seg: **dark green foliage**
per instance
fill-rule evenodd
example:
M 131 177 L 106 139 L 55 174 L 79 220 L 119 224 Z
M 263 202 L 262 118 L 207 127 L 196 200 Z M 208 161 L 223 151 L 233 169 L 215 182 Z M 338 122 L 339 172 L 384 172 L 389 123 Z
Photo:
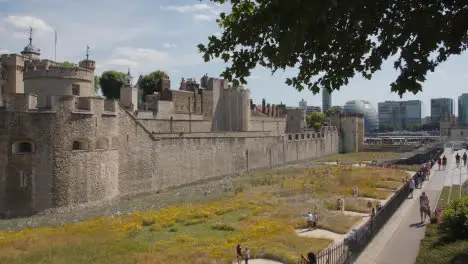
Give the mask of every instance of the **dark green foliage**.
M 306 116 L 307 127 L 310 128 L 312 128 L 316 130 L 320 129 L 323 125 L 324 121 L 324 114 L 319 112 L 313 112 Z
M 103 72 L 99 80 L 99 84 L 101 88 L 103 94 L 106 98 L 111 99 L 120 99 L 120 89 L 126 82 L 127 77 L 125 73 L 121 72 L 113 71 L 106 71 L 104 72 Z
M 468 239 L 468 197 L 460 197 L 450 202 L 449 206 L 443 211 L 443 222 L 441 227 L 450 237 L 460 239 Z
M 468 45 L 468 9 L 466 0 L 443 1 L 437 0 L 400 0 L 386 1 L 364 0 L 360 1 L 284 0 L 210 0 L 216 3 L 231 3 L 231 14 L 221 13 L 218 22 L 223 31 L 221 36 L 209 36 L 207 45 L 199 44 L 198 48 L 206 62 L 219 58 L 231 63 L 221 75 L 230 81 L 245 83 L 252 69 L 259 65 L 275 71 L 288 68 L 296 67 L 300 70 L 297 76 L 286 79 L 286 83 L 300 91 L 306 88 L 318 94 L 323 87 L 329 91 L 338 90 L 357 74 L 369 80 L 375 72 L 380 70 L 384 61 L 392 56 L 396 56 L 393 66 L 400 74 L 390 86 L 392 91 L 402 95 L 407 91 L 415 93 L 422 91 L 422 84 L 426 79 L 426 74 L 434 69 L 452 55 L 458 55 L 465 51 Z
M 94 78 L 94 90 L 96 94 L 99 89 L 99 85 L 100 79 L 99 81 L 99 76 L 95 75 Z
M 155 92 L 161 92 L 162 89 L 161 84 L 161 79 L 167 75 L 165 72 L 158 70 L 150 73 L 142 77 L 138 84 L 140 88 L 143 92 L 143 98 L 145 98 L 145 95 L 152 94 Z
M 72 68 L 77 66 L 73 63 L 68 61 L 63 61 L 65 62 L 58 62 L 58 64 L 57 62 L 58 66 L 66 68 Z

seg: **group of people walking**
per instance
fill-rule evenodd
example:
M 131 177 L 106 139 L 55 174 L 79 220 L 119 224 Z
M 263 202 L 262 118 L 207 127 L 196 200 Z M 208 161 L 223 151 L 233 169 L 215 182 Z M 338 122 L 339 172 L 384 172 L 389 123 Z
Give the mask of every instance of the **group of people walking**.
M 414 189 L 418 189 L 422 188 L 422 185 L 424 181 L 429 180 L 431 164 L 430 160 L 428 163 L 424 163 L 421 167 L 419 171 L 415 174 L 415 177 L 412 177 L 409 181 L 410 195 L 409 199 L 414 197 L 413 195 Z
M 465 151 L 463 155 L 464 156 L 461 157 L 458 152 L 457 153 L 455 157 L 456 161 L 457 168 L 458 167 L 460 166 L 460 162 L 461 158 L 463 159 L 463 166 L 466 166 L 467 162 L 467 159 L 468 157 Z
M 438 162 L 437 160 L 438 166 L 438 170 L 442 169 L 441 168 L 441 164 L 444 171 L 445 170 L 447 163 L 447 159 L 445 155 L 444 154 L 442 158 L 439 157 Z

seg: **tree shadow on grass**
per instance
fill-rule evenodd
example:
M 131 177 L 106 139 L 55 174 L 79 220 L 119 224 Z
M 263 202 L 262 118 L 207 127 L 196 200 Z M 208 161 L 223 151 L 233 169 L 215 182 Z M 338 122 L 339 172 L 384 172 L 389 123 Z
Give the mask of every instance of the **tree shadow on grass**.
M 455 256 L 451 259 L 450 264 L 464 264 L 468 263 L 468 252 L 463 252 L 465 253 L 461 253 Z

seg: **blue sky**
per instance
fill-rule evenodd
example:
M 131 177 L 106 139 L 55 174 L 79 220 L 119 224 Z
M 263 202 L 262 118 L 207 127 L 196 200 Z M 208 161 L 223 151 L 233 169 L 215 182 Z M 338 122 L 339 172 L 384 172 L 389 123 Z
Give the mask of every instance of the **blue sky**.
M 198 80 L 205 72 L 210 76 L 218 76 L 225 66 L 221 61 L 204 63 L 196 47 L 197 43 L 207 43 L 207 37 L 220 32 L 215 20 L 220 12 L 229 10 L 229 6 L 216 6 L 205 0 L 201 2 L 197 0 L 94 0 L 0 0 L 0 53 L 18 53 L 27 43 L 27 34 L 29 26 L 34 28 L 34 44 L 42 50 L 42 58 L 54 59 L 54 29 L 58 36 L 57 60 L 79 61 L 84 58 L 87 44 L 91 47 L 91 58 L 96 60 L 98 66 L 97 73 L 111 69 L 125 71 L 130 67 L 133 76 L 159 69 L 167 72 L 171 77 L 173 89 L 178 89 L 180 79 L 194 77 Z M 426 115 L 430 114 L 430 98 L 449 97 L 456 99 L 462 92 L 467 92 L 468 74 L 468 53 L 464 55 L 453 57 L 428 76 L 422 93 L 417 95 L 405 94 L 402 100 L 419 99 L 424 101 Z M 285 77 L 295 75 L 295 69 L 275 73 L 272 77 L 268 70 L 260 68 L 254 70 L 247 86 L 254 101 L 260 103 L 262 98 L 266 98 L 267 102 L 276 103 L 282 102 L 290 106 L 296 106 L 303 97 L 311 105 L 321 105 L 321 95 L 314 95 L 308 91 L 298 92 L 284 83 Z M 377 110 L 377 103 L 386 100 L 400 100 L 398 95 L 390 92 L 389 85 L 396 76 L 390 61 L 369 81 L 356 76 L 347 86 L 332 94 L 332 105 L 342 105 L 349 100 L 364 99 L 370 101 Z

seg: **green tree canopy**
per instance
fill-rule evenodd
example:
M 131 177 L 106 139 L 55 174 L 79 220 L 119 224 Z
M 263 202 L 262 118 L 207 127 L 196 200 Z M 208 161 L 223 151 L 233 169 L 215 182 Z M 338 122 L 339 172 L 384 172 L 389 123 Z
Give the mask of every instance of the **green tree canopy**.
M 364 0 L 360 1 L 282 0 L 210 0 L 217 3 L 231 3 L 231 14 L 221 13 L 218 22 L 223 31 L 221 36 L 209 36 L 207 45 L 200 44 L 198 47 L 206 62 L 219 58 L 231 63 L 221 75 L 230 81 L 245 83 L 251 71 L 258 65 L 271 69 L 273 73 L 279 69 L 297 67 L 299 71 L 296 77 L 286 78 L 286 83 L 301 91 L 306 88 L 318 94 L 323 87 L 332 92 L 347 84 L 351 78 L 358 74 L 369 80 L 381 67 L 384 61 L 392 56 L 396 56 L 393 67 L 399 71 L 399 75 L 390 86 L 392 91 L 402 96 L 407 90 L 414 93 L 421 91 L 426 74 L 434 69 L 452 55 L 459 55 L 468 47 L 468 9 L 466 0 L 443 1 L 439 0 L 400 0 L 386 1 Z
M 325 116 L 324 115 L 323 113 L 319 112 L 313 112 L 306 116 L 306 120 L 307 126 L 308 128 L 312 128 L 316 130 L 320 129 L 323 125 Z
M 143 98 L 145 98 L 145 95 L 152 94 L 155 92 L 161 92 L 162 88 L 161 85 L 161 81 L 160 81 L 163 77 L 168 76 L 164 71 L 157 70 L 143 76 L 139 82 L 139 86 L 141 90 L 142 88 L 143 94 Z
M 99 89 L 99 86 L 100 80 L 99 76 L 95 75 L 94 78 L 94 89 L 95 93 L 97 93 Z
M 120 89 L 126 82 L 127 76 L 125 73 L 116 71 L 104 71 L 99 79 L 99 84 L 101 88 L 101 90 L 104 96 L 109 99 L 120 99 Z
M 72 68 L 76 66 L 74 63 L 67 61 L 63 61 L 65 62 L 60 62 L 56 63 L 59 65 L 57 66 L 68 68 Z
M 337 113 L 336 109 L 332 108 L 331 108 L 327 110 L 326 115 L 327 116 L 329 117 L 335 115 Z

